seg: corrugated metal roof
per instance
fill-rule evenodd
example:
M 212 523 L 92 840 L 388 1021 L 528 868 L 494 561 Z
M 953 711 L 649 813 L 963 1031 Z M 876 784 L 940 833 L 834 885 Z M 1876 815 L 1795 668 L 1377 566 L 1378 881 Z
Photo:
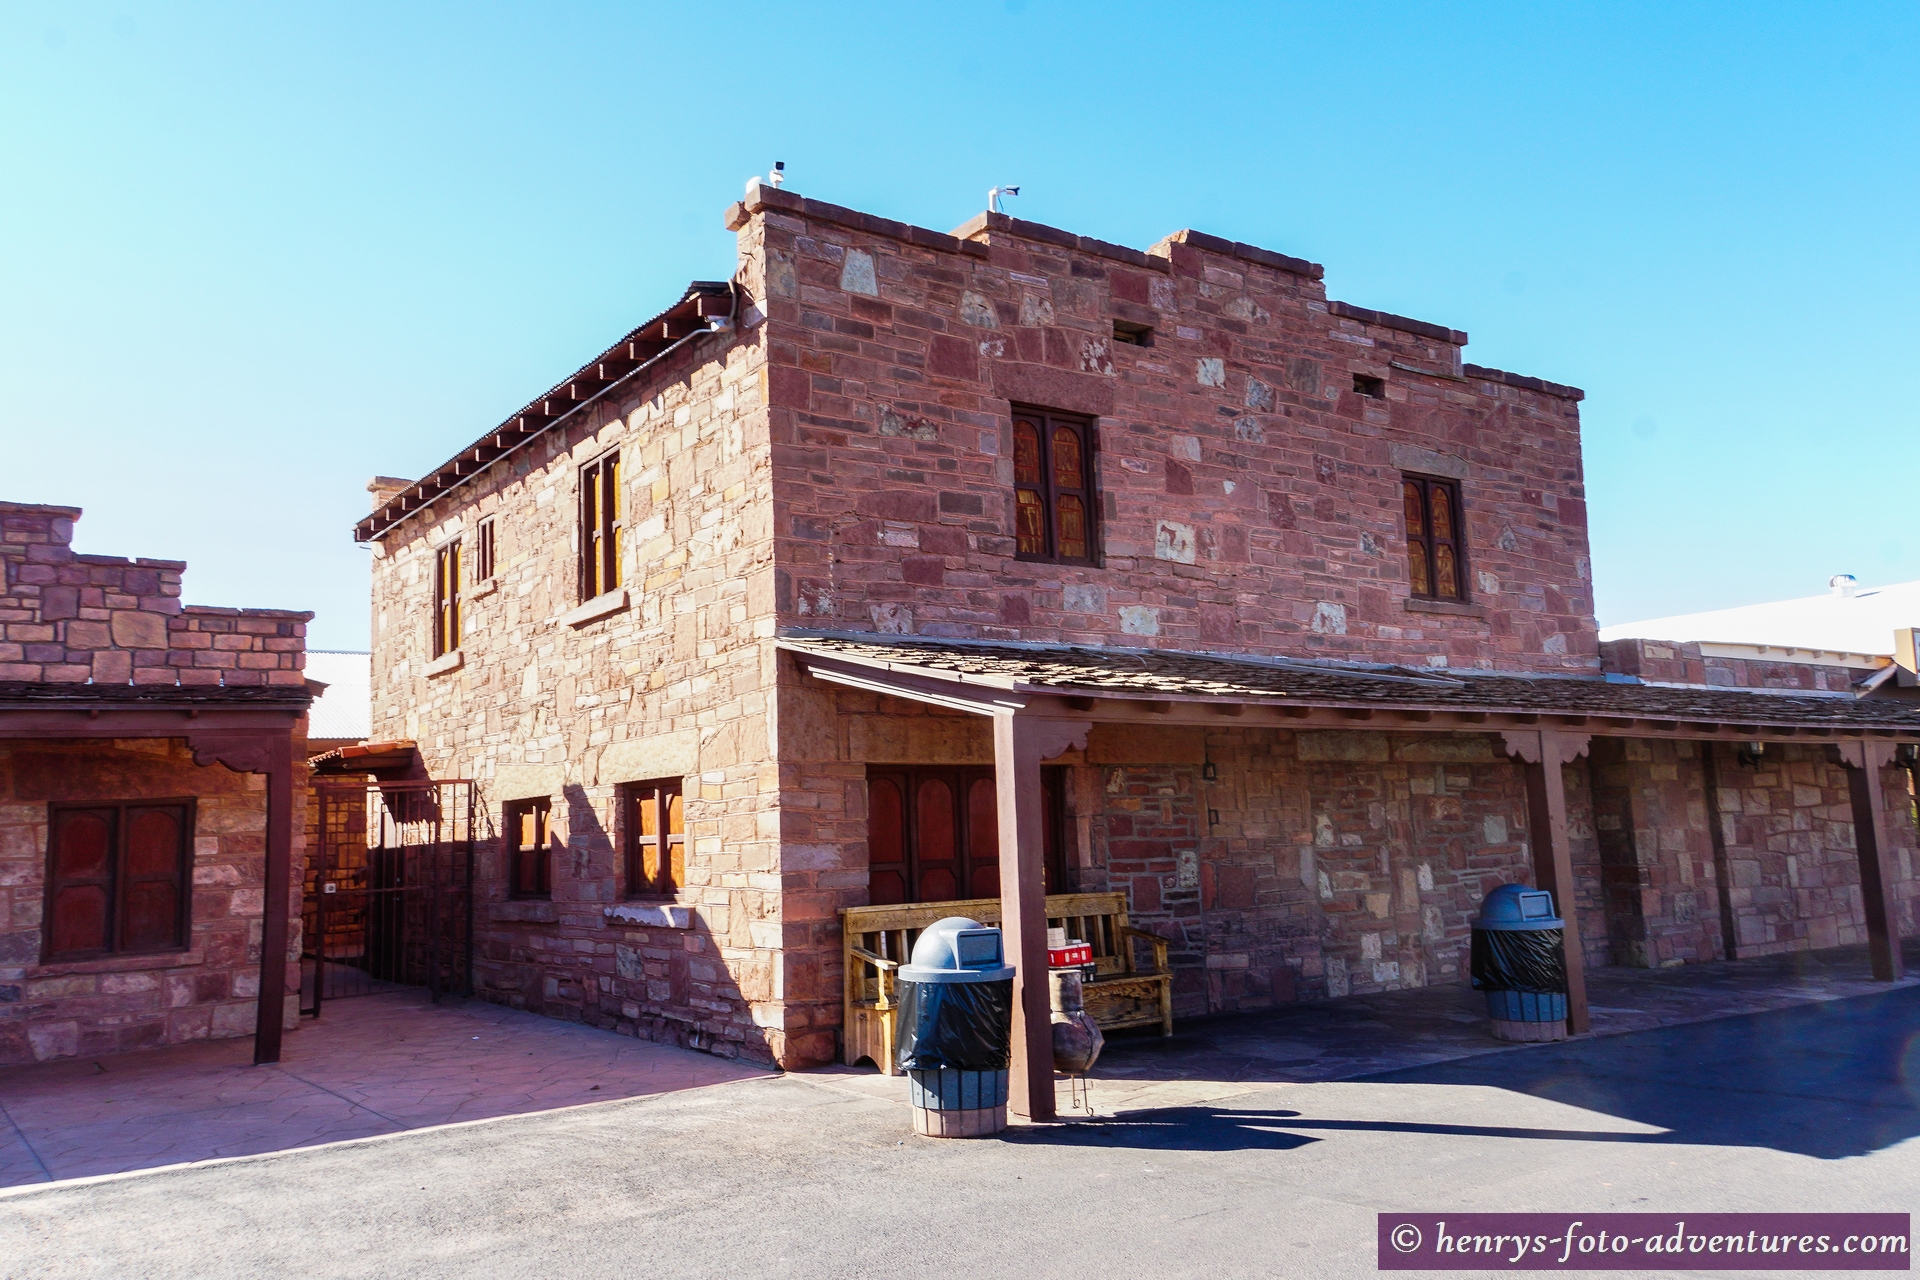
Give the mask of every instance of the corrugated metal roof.
M 369 653 L 345 651 L 308 651 L 305 669 L 306 677 L 329 686 L 309 709 L 308 739 L 364 741 L 371 733 L 371 658 Z

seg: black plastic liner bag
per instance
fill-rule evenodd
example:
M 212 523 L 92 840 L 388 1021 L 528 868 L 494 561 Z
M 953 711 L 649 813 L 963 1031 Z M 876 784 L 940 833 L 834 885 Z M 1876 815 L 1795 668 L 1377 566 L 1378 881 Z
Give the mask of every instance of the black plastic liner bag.
M 1563 950 L 1563 929 L 1517 931 L 1475 929 L 1471 934 L 1471 984 L 1474 989 L 1483 990 L 1529 992 L 1539 994 L 1565 994 L 1568 989 Z
M 938 1070 L 997 1071 L 1009 1068 L 1013 980 L 966 983 L 927 983 L 903 981 L 898 984 L 900 1003 L 897 1018 L 896 1067 L 901 1070 Z

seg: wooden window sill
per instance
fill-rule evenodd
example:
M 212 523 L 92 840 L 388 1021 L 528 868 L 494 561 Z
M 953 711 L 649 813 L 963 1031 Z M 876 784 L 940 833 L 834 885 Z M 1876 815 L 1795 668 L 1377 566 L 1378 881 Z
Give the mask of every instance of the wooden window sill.
M 85 960 L 50 961 L 32 968 L 28 977 L 36 978 L 72 975 L 127 972 L 200 966 L 206 961 L 203 950 L 194 949 L 178 951 L 108 956 Z
M 422 671 L 425 678 L 433 678 L 459 669 L 463 664 L 463 655 L 461 650 L 456 648 L 429 662 Z
M 602 594 L 585 602 L 561 617 L 560 624 L 571 627 L 577 627 L 627 609 L 629 605 L 628 588 L 622 587 Z
M 607 924 L 619 926 L 687 929 L 692 927 L 692 905 L 665 898 L 640 898 L 606 907 L 602 913 Z
M 1484 620 L 1487 615 L 1484 607 L 1469 603 L 1459 603 L 1410 597 L 1404 603 L 1406 611 L 1412 612 L 1470 617 Z

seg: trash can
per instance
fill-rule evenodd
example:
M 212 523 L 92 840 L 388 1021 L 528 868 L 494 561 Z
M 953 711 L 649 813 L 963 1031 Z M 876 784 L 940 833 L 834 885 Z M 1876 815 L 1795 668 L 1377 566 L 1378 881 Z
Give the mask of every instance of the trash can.
M 915 1133 L 935 1137 L 979 1137 L 1006 1129 L 1014 968 L 1004 962 L 1001 930 L 961 917 L 948 917 L 926 928 L 915 943 L 910 962 L 897 971 L 899 1002 L 896 1067 L 908 1076 Z
M 1494 1037 L 1505 1040 L 1528 1042 L 1566 1039 L 1567 983 L 1564 955 L 1564 921 L 1555 915 L 1551 893 L 1509 883 L 1489 892 L 1471 929 L 1471 986 L 1485 992 Z

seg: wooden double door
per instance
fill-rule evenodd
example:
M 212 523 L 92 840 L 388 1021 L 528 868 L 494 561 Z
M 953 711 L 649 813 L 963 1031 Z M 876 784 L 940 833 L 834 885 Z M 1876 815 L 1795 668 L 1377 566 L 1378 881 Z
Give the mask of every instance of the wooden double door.
M 994 769 L 986 766 L 871 766 L 868 773 L 870 904 L 877 905 L 949 901 L 1000 896 L 997 799 Z M 1047 892 L 1065 892 L 1064 768 L 1042 768 L 1043 864 Z

